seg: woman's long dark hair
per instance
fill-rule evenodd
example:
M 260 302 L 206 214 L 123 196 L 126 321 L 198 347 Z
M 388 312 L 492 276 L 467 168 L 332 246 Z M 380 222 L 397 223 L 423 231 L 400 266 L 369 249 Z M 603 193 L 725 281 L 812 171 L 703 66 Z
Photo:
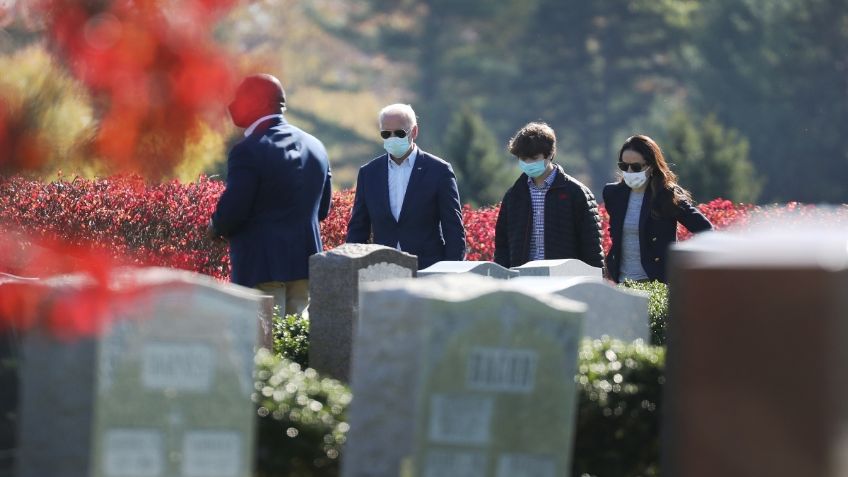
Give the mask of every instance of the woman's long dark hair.
M 628 138 L 621 147 L 618 158 L 619 163 L 622 159 L 622 155 L 626 150 L 631 150 L 640 154 L 651 168 L 651 176 L 649 182 L 650 195 L 652 200 L 661 191 L 668 191 L 670 194 L 661 194 L 661 196 L 669 197 L 670 201 L 663 203 L 654 203 L 655 211 L 667 216 L 682 203 L 689 203 L 692 199 L 691 194 L 677 183 L 678 178 L 675 173 L 671 171 L 658 144 L 652 139 L 645 135 L 635 135 Z

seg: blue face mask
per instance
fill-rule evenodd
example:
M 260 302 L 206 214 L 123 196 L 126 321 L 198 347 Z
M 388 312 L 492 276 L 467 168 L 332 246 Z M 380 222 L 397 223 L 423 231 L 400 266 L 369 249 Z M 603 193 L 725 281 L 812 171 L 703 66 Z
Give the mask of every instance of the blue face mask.
M 411 136 L 407 135 L 405 138 L 391 137 L 384 139 L 384 149 L 393 156 L 399 158 L 403 156 L 411 148 Z
M 532 178 L 536 178 L 542 175 L 545 171 L 547 167 L 547 160 L 540 160 L 528 163 L 519 159 L 518 163 L 519 167 L 528 177 Z

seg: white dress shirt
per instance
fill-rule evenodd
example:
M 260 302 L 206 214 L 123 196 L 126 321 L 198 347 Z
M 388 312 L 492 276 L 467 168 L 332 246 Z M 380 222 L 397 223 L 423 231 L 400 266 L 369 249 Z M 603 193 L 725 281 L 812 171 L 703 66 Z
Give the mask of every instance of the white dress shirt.
M 279 114 L 273 114 L 262 117 L 258 119 L 249 126 L 244 132 L 244 136 L 246 137 L 250 136 L 261 123 L 269 119 L 276 118 L 282 119 L 284 115 L 277 113 Z
M 390 156 L 387 157 L 388 167 L 388 183 L 390 207 L 394 218 L 398 221 L 400 215 L 405 195 L 418 152 L 415 146 L 412 152 L 399 166 Z
M 390 208 L 395 220 L 399 220 L 400 214 L 410 178 L 418 152 L 417 146 L 413 146 L 413 152 L 399 165 L 392 159 L 390 155 L 387 156 L 388 168 L 388 184 Z M 398 241 L 396 248 L 402 250 Z

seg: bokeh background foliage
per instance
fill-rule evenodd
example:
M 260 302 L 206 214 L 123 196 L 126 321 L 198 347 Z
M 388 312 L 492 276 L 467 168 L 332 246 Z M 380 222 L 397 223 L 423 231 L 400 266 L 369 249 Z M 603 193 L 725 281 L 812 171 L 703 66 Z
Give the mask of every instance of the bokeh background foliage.
M 480 183 L 502 185 L 518 174 L 503 147 L 512 133 L 528 120 L 545 120 L 554 126 L 561 142 L 558 157 L 568 171 L 596 189 L 614 178 L 617 147 L 633 132 L 657 137 L 697 202 L 722 197 L 739 202 L 805 201 L 846 202 L 844 183 L 848 182 L 848 147 L 842 137 L 848 126 L 848 10 L 844 0 L 710 0 L 634 0 L 626 3 L 612 0 L 507 0 L 492 3 L 481 0 L 243 0 L 214 0 L 190 3 L 218 6 L 205 27 L 231 59 L 237 74 L 263 70 L 280 76 L 289 92 L 289 119 L 320 137 L 327 144 L 339 189 L 353 185 L 358 167 L 381 151 L 375 131 L 376 113 L 382 105 L 398 101 L 414 104 L 421 124 L 420 145 L 451 160 L 463 179 L 462 201 L 480 206 L 493 203 L 498 194 Z M 74 84 L 76 76 L 60 73 L 69 62 L 51 60 L 44 51 L 54 52 L 36 15 L 20 0 L 0 14 L 0 64 L 4 65 L 0 88 L 6 117 L 19 118 L 14 124 L 31 132 L 50 159 L 39 170 L 48 178 L 58 169 L 89 176 L 103 172 L 90 140 L 104 116 L 101 98 Z M 155 138 L 148 149 L 150 156 L 180 148 L 179 158 L 160 176 L 194 180 L 200 172 L 221 174 L 227 146 L 239 137 L 220 112 L 203 116 L 182 145 L 155 148 Z M 156 4 L 158 0 L 133 1 L 139 4 Z

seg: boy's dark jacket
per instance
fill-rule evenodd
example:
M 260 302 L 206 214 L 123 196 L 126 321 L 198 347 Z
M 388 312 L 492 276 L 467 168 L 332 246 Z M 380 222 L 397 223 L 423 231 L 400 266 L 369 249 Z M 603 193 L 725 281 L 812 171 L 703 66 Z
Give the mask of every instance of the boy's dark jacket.
M 545 198 L 544 228 L 545 246 L 545 259 L 578 259 L 592 266 L 603 267 L 603 255 L 601 243 L 601 227 L 597 203 L 591 191 L 581 183 L 564 172 L 561 166 L 554 164 L 557 172 L 554 181 Z M 530 245 L 530 237 L 532 230 L 532 208 L 527 175 L 522 173 L 503 198 L 496 226 L 495 249 L 495 262 L 505 267 L 517 267 L 529 261 Z

